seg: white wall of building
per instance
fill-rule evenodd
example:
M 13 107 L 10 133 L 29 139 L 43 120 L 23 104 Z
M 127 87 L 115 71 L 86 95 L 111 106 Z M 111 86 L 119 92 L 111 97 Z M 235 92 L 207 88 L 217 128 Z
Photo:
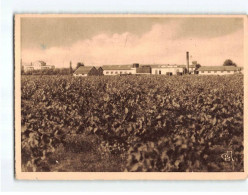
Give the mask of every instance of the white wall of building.
M 52 65 L 46 65 L 46 64 L 39 61 L 36 62 L 32 63 L 34 64 L 26 65 L 22 66 L 24 67 L 24 71 L 40 70 L 48 69 L 51 69 L 56 68 Z
M 34 67 L 32 66 L 28 66 L 24 65 L 23 68 L 24 66 L 24 71 L 30 71 L 34 70 Z
M 88 75 L 86 74 L 75 74 L 74 72 L 73 76 L 78 77 L 76 76 L 82 77 L 86 77 Z
M 227 75 L 231 74 L 240 73 L 238 71 L 234 72 L 236 71 L 199 71 L 199 73 L 197 74 L 202 75 Z
M 34 70 L 40 70 L 42 65 L 40 62 L 34 62 L 33 64 Z
M 113 75 L 128 74 L 136 74 L 136 69 L 121 70 L 116 70 L 112 69 L 114 70 L 104 70 L 103 73 L 105 75 Z
M 176 73 L 179 72 L 183 73 L 184 69 L 180 67 L 169 67 L 153 68 L 152 66 L 152 74 L 165 74 L 170 72 L 171 73 L 174 75 L 178 74 Z

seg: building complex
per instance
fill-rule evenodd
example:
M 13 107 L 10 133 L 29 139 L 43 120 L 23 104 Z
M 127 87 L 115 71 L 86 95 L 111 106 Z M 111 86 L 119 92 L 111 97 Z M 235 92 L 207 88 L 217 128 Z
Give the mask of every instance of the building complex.
M 206 75 L 218 75 L 239 74 L 244 71 L 241 67 L 233 66 L 200 66 L 195 60 L 189 65 L 189 52 L 186 52 L 186 65 L 168 64 L 143 64 L 135 63 L 131 64 L 115 65 L 103 65 L 100 67 L 88 66 L 84 66 L 83 63 L 74 71 L 73 76 L 93 76 L 108 75 L 112 76 L 117 75 L 175 75 L 191 74 Z M 48 65 L 43 61 L 37 61 L 27 65 L 23 65 L 24 72 L 36 70 L 53 69 L 56 67 L 52 65 Z
M 37 70 L 53 69 L 56 67 L 53 65 L 47 65 L 46 62 L 42 61 L 37 61 L 35 62 L 30 64 L 22 65 L 23 67 L 24 72 L 32 71 Z
M 243 69 L 239 67 L 233 66 L 202 66 L 198 65 L 196 61 L 193 61 L 191 65 L 189 63 L 189 52 L 186 52 L 186 65 L 158 64 L 139 64 L 139 63 L 119 65 L 104 65 L 98 69 L 98 73 L 96 68 L 94 67 L 81 66 L 74 72 L 73 76 L 79 76 L 102 75 L 140 75 L 144 74 L 153 75 L 179 75 L 188 74 L 211 75 L 221 75 L 234 74 L 238 74 L 242 73 Z M 89 72 L 87 73 L 81 73 L 83 72 Z

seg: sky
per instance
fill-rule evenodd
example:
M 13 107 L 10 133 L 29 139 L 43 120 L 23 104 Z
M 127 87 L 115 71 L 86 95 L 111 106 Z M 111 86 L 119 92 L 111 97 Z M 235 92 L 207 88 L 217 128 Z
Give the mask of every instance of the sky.
M 48 18 L 40 17 L 27 17 L 21 19 L 21 52 L 23 64 L 28 64 L 35 61 L 42 60 L 57 67 L 69 67 L 70 60 L 75 68 L 77 62 L 83 62 L 86 66 L 89 65 L 99 66 L 107 64 L 130 64 L 134 63 L 147 64 L 186 64 L 186 51 L 190 52 L 190 61 L 196 61 L 203 66 L 213 66 L 222 65 L 226 59 L 230 59 L 235 62 L 238 66 L 243 66 L 243 40 L 244 36 L 243 27 L 243 19 L 238 17 L 234 18 L 214 17 L 208 18 L 184 17 L 163 17 L 156 16 L 152 17 L 59 17 L 52 17 Z

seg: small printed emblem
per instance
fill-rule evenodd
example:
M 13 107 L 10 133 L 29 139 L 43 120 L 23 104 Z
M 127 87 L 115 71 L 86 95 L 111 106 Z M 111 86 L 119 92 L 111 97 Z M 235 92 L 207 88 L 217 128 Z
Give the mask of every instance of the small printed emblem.
M 225 153 L 221 154 L 221 158 L 225 160 L 223 161 L 234 161 L 232 157 L 232 151 L 228 151 Z

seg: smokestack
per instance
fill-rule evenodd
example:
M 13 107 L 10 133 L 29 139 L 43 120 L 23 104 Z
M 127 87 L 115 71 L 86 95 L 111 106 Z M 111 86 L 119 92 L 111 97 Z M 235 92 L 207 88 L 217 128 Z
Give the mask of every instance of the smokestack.
M 187 50 L 186 54 L 187 68 L 187 72 L 189 75 L 189 52 Z

